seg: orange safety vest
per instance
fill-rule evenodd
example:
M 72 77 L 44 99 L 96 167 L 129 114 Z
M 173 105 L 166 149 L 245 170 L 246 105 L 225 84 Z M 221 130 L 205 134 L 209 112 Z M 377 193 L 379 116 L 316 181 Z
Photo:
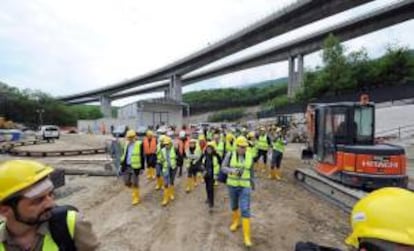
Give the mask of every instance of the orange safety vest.
M 156 139 L 152 137 L 150 141 L 148 137 L 145 137 L 143 141 L 144 154 L 147 155 L 151 154 L 155 154 L 157 150 L 157 141 Z
M 181 156 L 183 156 L 186 151 L 189 147 L 189 139 L 187 138 L 184 145 L 183 140 L 179 139 L 177 141 L 178 151 Z

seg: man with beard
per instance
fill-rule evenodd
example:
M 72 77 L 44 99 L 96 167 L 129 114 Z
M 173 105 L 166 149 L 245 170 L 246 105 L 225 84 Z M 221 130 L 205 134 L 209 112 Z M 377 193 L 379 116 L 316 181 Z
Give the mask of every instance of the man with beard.
M 95 235 L 92 230 L 91 224 L 82 217 L 78 212 L 67 207 L 57 207 L 54 201 L 53 194 L 54 187 L 49 177 L 53 170 L 52 168 L 36 161 L 22 160 L 12 160 L 4 162 L 0 166 L 0 214 L 6 221 L 0 224 L 0 251 L 26 251 L 73 250 L 81 251 L 85 250 L 96 250 L 99 244 Z

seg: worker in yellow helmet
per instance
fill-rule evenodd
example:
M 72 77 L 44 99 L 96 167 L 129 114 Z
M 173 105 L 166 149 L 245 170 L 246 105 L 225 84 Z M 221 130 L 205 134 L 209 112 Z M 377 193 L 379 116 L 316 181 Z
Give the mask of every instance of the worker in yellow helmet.
M 250 209 L 251 189 L 254 188 L 253 177 L 253 156 L 247 151 L 248 143 L 247 138 L 240 136 L 235 140 L 236 150 L 227 154 L 222 164 L 222 171 L 228 174 L 227 183 L 229 190 L 230 203 L 232 211 L 232 224 L 231 222 L 230 230 L 234 232 L 238 229 L 240 222 L 240 217 L 242 220 L 243 234 L 245 246 L 250 247 L 252 246 L 250 225 L 250 215 L 251 217 Z
M 81 251 L 92 250 L 96 250 L 99 244 L 97 238 L 92 229 L 91 224 L 80 215 L 75 208 L 67 206 L 66 207 L 56 206 L 53 194 L 54 186 L 49 177 L 53 170 L 52 168 L 36 161 L 24 160 L 11 160 L 0 164 L 0 216 L 6 220 L 0 224 L 0 251 L 31 250 L 29 251 L 54 250 L 77 250 Z
M 201 157 L 200 162 L 201 163 L 200 168 L 203 171 L 207 197 L 207 200 L 210 210 L 214 207 L 214 184 L 220 168 L 219 160 L 220 158 L 216 152 L 215 148 L 215 144 L 213 142 L 209 142 L 207 145 L 206 149 Z
M 344 242 L 350 246 L 350 251 L 414 251 L 414 193 L 405 189 L 388 187 L 376 190 L 364 197 L 354 205 L 351 215 L 352 232 Z M 339 249 L 325 247 L 321 249 L 319 245 L 309 242 L 305 243 L 301 242 L 296 244 L 296 251 L 321 250 L 335 250 L 340 251 Z
M 160 190 L 163 186 L 164 184 L 162 174 L 162 163 L 160 163 L 161 158 L 160 153 L 161 155 L 161 151 L 164 147 L 163 141 L 166 136 L 162 134 L 161 134 L 158 139 L 157 149 L 156 156 L 157 156 L 156 161 L 156 166 L 155 164 L 156 170 L 156 185 L 155 189 L 158 190 Z
M 267 135 L 265 127 L 260 127 L 259 132 L 259 134 L 256 141 L 256 147 L 258 151 L 257 153 L 256 162 L 258 166 L 258 169 L 264 172 L 266 171 L 267 161 L 267 157 L 270 152 L 271 148 L 271 141 L 269 136 Z M 262 162 L 260 162 L 261 157 L 262 158 Z
M 164 179 L 164 193 L 162 202 L 162 206 L 166 206 L 169 202 L 174 200 L 175 198 L 174 181 L 177 168 L 177 154 L 176 150 L 173 145 L 170 137 L 166 136 L 163 140 L 164 147 L 161 151 L 159 155 L 162 168 L 162 175 Z
M 195 139 L 191 139 L 189 143 L 189 146 L 186 151 L 185 159 L 184 163 L 187 170 L 187 178 L 186 191 L 187 193 L 191 192 L 194 188 L 196 182 L 196 178 L 197 172 L 199 168 L 199 160 L 202 154 L 201 150 L 197 144 L 197 140 Z
M 144 168 L 144 152 L 142 142 L 137 140 L 136 134 L 134 130 L 131 129 L 126 132 L 126 143 L 124 146 L 123 153 L 121 157 L 121 170 L 124 178 L 124 182 L 126 186 L 132 188 L 132 205 L 136 205 L 140 202 L 139 183 L 139 175 L 143 172 Z
M 153 132 L 149 129 L 146 133 L 146 135 L 143 140 L 143 150 L 145 155 L 145 159 L 147 166 L 147 179 L 151 180 L 155 179 L 156 175 L 155 165 L 156 163 L 157 140 L 154 136 Z
M 281 163 L 283 158 L 283 154 L 285 149 L 286 141 L 284 138 L 282 133 L 281 132 L 282 130 L 279 126 L 275 131 L 274 135 L 272 139 L 272 154 L 270 170 L 269 175 L 269 179 L 274 179 L 281 180 Z
M 203 154 L 207 146 L 207 141 L 204 134 L 200 134 L 198 137 L 198 143 L 197 145 Z M 196 178 L 197 176 L 195 186 L 199 186 L 197 185 L 200 184 L 204 182 L 203 176 L 201 170 L 198 170 L 197 173 Z

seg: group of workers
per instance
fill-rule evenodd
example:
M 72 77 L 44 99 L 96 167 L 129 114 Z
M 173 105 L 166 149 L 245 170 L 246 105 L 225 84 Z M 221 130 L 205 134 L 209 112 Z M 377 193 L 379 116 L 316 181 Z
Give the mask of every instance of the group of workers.
M 181 130 L 175 139 L 162 130 L 160 135 L 154 135 L 153 131 L 148 130 L 142 140 L 137 140 L 137 134 L 131 129 L 126 134 L 126 140 L 122 145 L 122 154 L 120 160 L 120 168 L 126 186 L 130 187 L 132 191 L 132 205 L 140 204 L 139 181 L 140 174 L 146 169 L 147 180 L 156 180 L 155 190 L 163 190 L 161 205 L 166 206 L 175 199 L 175 179 L 177 175 L 181 177 L 185 168 L 187 179 L 185 183 L 185 192 L 190 193 L 199 183 L 204 182 L 207 196 L 206 202 L 211 210 L 214 206 L 214 190 L 219 181 L 227 184 L 232 212 L 232 223 L 230 227 L 231 231 L 237 231 L 241 221 L 245 246 L 252 247 L 250 224 L 250 207 L 251 191 L 254 185 L 254 167 L 265 172 L 269 153 L 272 157 L 268 178 L 281 180 L 280 166 L 286 141 L 280 128 L 274 126 L 269 128 L 261 127 L 256 131 L 241 130 L 235 135 L 231 132 L 222 131 L 217 128 L 210 128 L 192 137 L 185 130 Z
M 266 165 L 268 156 L 272 155 L 269 173 L 269 179 L 281 179 L 280 166 L 286 142 L 283 131 L 276 127 L 265 128 L 261 126 L 257 132 L 241 131 L 239 135 L 213 130 L 208 137 L 203 133 L 194 138 L 189 137 L 185 131 L 181 131 L 175 140 L 165 134 L 156 137 L 152 131 L 148 131 L 143 139 L 139 141 L 133 129 L 128 131 L 121 152 L 121 172 L 126 186 L 132 189 L 132 205 L 140 204 L 139 178 L 146 168 L 146 179 L 156 180 L 155 189 L 163 191 L 161 205 L 166 206 L 175 199 L 174 178 L 178 175 L 182 175 L 182 167 L 187 171 L 187 179 L 185 183 L 185 191 L 189 193 L 203 179 L 206 187 L 207 201 L 210 208 L 214 206 L 214 188 L 219 180 L 227 185 L 232 213 L 230 231 L 235 232 L 241 225 L 245 247 L 252 247 L 250 219 L 251 194 L 254 184 L 255 169 L 261 171 Z M 97 238 L 90 225 L 75 208 L 56 206 L 53 197 L 53 185 L 49 177 L 53 169 L 38 162 L 26 160 L 11 160 L 0 164 L 0 214 L 5 220 L 0 226 L 0 251 L 37 250 L 95 250 L 98 245 Z M 366 251 L 414 251 L 414 193 L 398 188 L 384 188 L 371 193 L 359 201 L 352 210 L 351 221 L 353 231 L 346 241 L 353 250 Z M 296 245 L 296 251 L 339 250 L 335 248 L 324 247 L 310 242 L 301 242 Z

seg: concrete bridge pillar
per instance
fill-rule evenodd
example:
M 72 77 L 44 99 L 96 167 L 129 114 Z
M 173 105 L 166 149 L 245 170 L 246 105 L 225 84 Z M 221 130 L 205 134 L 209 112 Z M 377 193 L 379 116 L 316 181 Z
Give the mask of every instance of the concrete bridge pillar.
M 302 86 L 304 78 L 304 58 L 301 54 L 297 56 L 293 56 L 289 57 L 288 62 L 289 66 L 288 81 L 288 97 L 294 97 L 296 93 L 301 86 Z M 296 57 L 297 59 L 297 72 L 296 69 Z
M 105 119 L 106 118 L 110 118 L 112 117 L 111 100 L 109 96 L 107 95 L 103 95 L 99 97 L 100 101 L 100 105 L 101 103 L 100 109 Z
M 170 93 L 170 87 L 164 90 L 164 98 L 167 99 L 171 98 Z
M 172 75 L 170 81 L 169 90 L 170 88 L 170 97 L 174 100 L 181 102 L 182 100 L 182 83 L 181 76 L 177 75 Z

